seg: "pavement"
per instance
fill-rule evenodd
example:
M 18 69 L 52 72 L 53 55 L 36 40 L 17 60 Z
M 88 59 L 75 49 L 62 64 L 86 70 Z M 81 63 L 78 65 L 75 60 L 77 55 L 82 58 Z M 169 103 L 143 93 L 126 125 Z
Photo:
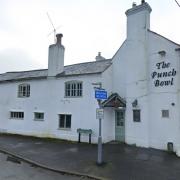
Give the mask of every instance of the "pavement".
M 80 178 L 76 176 L 60 174 L 60 173 L 49 171 L 43 169 L 39 167 L 30 166 L 32 165 L 25 162 L 15 160 L 15 158 L 8 155 L 3 154 L 5 153 L 0 153 L 0 180 L 41 180 L 79 180 Z M 84 180 L 89 180 L 86 178 L 81 178 Z
M 0 151 L 10 154 L 34 165 L 49 169 L 53 171 L 62 173 L 67 174 L 73 174 L 81 178 L 83 177 L 93 179 L 102 180 L 106 179 L 111 180 L 180 180 L 180 159 L 175 154 L 149 148 L 139 148 L 134 146 L 130 146 L 125 144 L 113 143 L 103 144 L 103 157 L 104 163 L 101 167 L 96 164 L 97 156 L 97 145 L 64 141 L 53 139 L 47 139 L 30 137 L 14 135 L 10 135 L 0 134 Z

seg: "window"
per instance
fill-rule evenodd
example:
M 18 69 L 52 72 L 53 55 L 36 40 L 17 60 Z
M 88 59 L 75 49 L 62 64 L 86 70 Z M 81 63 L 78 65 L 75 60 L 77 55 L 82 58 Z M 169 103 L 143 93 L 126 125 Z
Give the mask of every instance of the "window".
M 30 95 L 30 85 L 28 84 L 20 84 L 18 87 L 18 97 L 29 97 Z
M 169 118 L 169 110 L 162 110 L 162 118 Z
M 134 109 L 133 112 L 133 121 L 136 122 L 140 122 L 141 121 L 140 116 L 140 110 L 138 109 Z
M 44 113 L 40 112 L 34 112 L 34 120 L 36 120 L 43 121 L 44 119 Z
M 124 126 L 124 112 L 122 111 L 116 111 L 116 124 L 117 128 L 119 126 Z
M 64 114 L 60 114 L 59 117 L 59 128 L 66 128 L 70 129 L 71 127 L 71 115 Z
M 71 82 L 66 82 L 65 85 L 65 97 L 81 97 L 82 95 L 82 82 L 78 81 L 69 81 Z
M 24 112 L 17 112 L 11 111 L 10 114 L 10 118 L 15 119 L 24 119 Z

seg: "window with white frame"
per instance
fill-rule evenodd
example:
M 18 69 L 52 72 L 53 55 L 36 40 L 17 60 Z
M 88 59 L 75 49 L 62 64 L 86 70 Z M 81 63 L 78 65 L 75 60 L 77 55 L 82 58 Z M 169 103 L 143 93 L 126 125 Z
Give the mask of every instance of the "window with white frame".
M 30 85 L 28 84 L 20 84 L 18 87 L 18 97 L 30 97 Z
M 12 111 L 10 113 L 10 118 L 15 119 L 24 119 L 24 112 L 20 112 Z
M 59 114 L 59 128 L 70 129 L 71 127 L 71 115 L 69 114 Z
M 81 97 L 82 95 L 83 88 L 82 83 L 81 81 L 67 81 L 69 82 L 65 82 L 65 97 Z
M 39 121 L 43 121 L 44 119 L 44 113 L 42 112 L 34 112 L 34 120 Z
M 141 121 L 140 110 L 141 109 L 133 109 L 133 121 L 136 122 L 140 122 Z
M 162 118 L 169 118 L 169 110 L 162 110 Z

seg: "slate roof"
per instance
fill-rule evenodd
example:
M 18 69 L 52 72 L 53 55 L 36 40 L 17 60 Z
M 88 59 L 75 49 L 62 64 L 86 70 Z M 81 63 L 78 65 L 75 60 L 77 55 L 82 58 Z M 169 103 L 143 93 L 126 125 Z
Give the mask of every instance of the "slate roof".
M 64 72 L 57 75 L 56 77 L 59 78 L 57 77 L 73 76 L 80 75 L 95 74 L 104 72 L 111 64 L 111 59 L 106 60 L 97 61 L 82 63 L 78 64 L 70 65 L 64 67 Z M 0 83 L 3 82 L 15 81 L 22 80 L 39 79 L 43 79 L 47 78 L 48 73 L 47 69 L 42 69 L 40 70 L 25 71 L 9 72 L 1 74 L 0 75 Z

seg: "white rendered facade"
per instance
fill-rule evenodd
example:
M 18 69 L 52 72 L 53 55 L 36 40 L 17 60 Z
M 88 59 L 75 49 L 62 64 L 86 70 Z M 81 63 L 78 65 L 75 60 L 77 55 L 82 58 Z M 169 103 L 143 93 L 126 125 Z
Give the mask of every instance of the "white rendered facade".
M 74 70 L 74 66 L 68 68 L 64 67 L 64 52 L 65 48 L 61 45 L 61 36 L 56 45 L 51 45 L 49 51 L 49 61 L 48 70 L 37 71 L 45 74 L 37 78 L 31 74 L 36 74 L 36 71 L 30 72 L 31 76 L 29 78 L 28 73 L 23 72 L 23 77 L 19 76 L 13 77 L 17 73 L 8 73 L 0 75 L 0 92 L 1 96 L 0 105 L 0 130 L 3 132 L 44 137 L 51 137 L 76 141 L 78 140 L 77 128 L 92 129 L 92 142 L 97 144 L 98 130 L 98 121 L 96 118 L 96 109 L 99 105 L 94 97 L 94 90 L 93 83 L 101 82 L 103 87 L 108 93 L 108 97 L 114 93 L 118 94 L 126 103 L 125 107 L 104 107 L 104 116 L 102 130 L 102 134 L 103 142 L 108 142 L 116 139 L 116 117 L 115 112 L 122 109 L 125 113 L 123 128 L 124 140 L 126 143 L 144 147 L 151 147 L 159 149 L 167 149 L 167 142 L 173 142 L 174 150 L 179 156 L 180 146 L 180 78 L 179 74 L 180 66 L 180 45 L 177 44 L 151 31 L 150 30 L 150 19 L 151 7 L 145 2 L 138 6 L 134 6 L 126 12 L 127 18 L 127 38 L 111 60 L 106 60 L 102 57 L 98 56 L 96 61 L 93 67 L 97 68 L 97 72 L 92 68 L 91 63 L 86 63 L 78 65 L 79 69 Z M 66 97 L 65 90 L 65 86 L 66 82 L 75 82 L 77 81 L 82 83 L 82 95 L 79 97 Z M 59 128 L 59 114 L 67 115 L 71 115 L 71 123 L 70 128 Z M 30 96 L 22 98 L 18 97 L 18 86 L 21 84 L 30 84 Z M 24 112 L 24 117 L 20 119 L 10 117 L 10 112 Z M 34 118 L 34 112 L 43 113 L 44 117 L 42 121 L 36 121 Z M 140 121 L 135 123 L 133 115 L 134 110 L 140 111 Z M 89 137 L 82 134 L 82 141 L 87 142 Z M 132 102 L 136 102 L 135 107 Z

